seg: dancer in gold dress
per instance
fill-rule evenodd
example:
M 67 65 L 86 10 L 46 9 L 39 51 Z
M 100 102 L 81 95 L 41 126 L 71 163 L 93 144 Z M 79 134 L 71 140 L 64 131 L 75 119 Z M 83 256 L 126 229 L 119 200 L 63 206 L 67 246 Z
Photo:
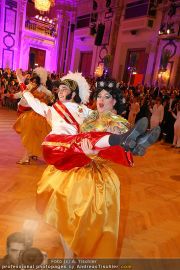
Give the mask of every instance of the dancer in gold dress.
M 48 138 L 56 141 L 45 140 L 46 146 L 56 146 L 52 151 L 52 163 L 55 162 L 56 164 L 48 166 L 43 175 L 41 180 L 38 184 L 37 197 L 37 209 L 43 216 L 45 221 L 55 227 L 59 233 L 67 256 L 69 251 L 79 257 L 116 257 L 119 224 L 120 210 L 119 197 L 120 199 L 119 183 L 119 179 L 109 165 L 109 160 L 128 166 L 133 166 L 132 155 L 127 153 L 122 147 L 115 145 L 108 148 L 98 147 L 99 139 L 106 135 L 110 137 L 111 132 L 118 136 L 127 133 L 128 129 L 128 121 L 119 116 L 111 113 L 118 101 L 118 91 L 112 87 L 115 84 L 109 83 L 100 88 L 97 98 L 97 112 L 93 112 L 87 117 L 82 125 L 78 125 L 88 108 L 69 101 L 61 101 L 69 95 L 77 95 L 77 87 L 71 91 L 69 90 L 76 84 L 70 78 L 66 78 L 61 84 L 64 85 L 59 94 L 59 101 L 50 108 L 35 99 L 29 92 L 25 91 L 24 96 L 32 108 L 42 115 L 47 111 L 51 112 L 51 118 L 53 130 Z M 75 148 L 71 149 L 68 147 L 76 144 Z M 123 137 L 125 142 L 128 135 Z M 82 132 L 76 136 L 77 131 Z M 96 149 L 93 148 L 96 143 Z M 48 148 L 47 153 L 50 153 Z
M 20 135 L 22 143 L 24 147 L 24 154 L 22 158 L 16 163 L 23 165 L 30 164 L 30 157 L 37 157 L 42 155 L 42 150 L 41 145 L 44 139 L 51 130 L 51 128 L 46 119 L 32 110 L 25 99 L 22 95 L 22 92 L 13 95 L 14 98 L 21 98 L 18 107 L 18 112 L 19 116 L 16 121 L 13 127 L 18 134 Z M 43 102 L 48 103 L 52 98 L 52 94 L 44 85 L 47 79 L 47 71 L 43 68 L 36 68 L 33 73 L 32 78 L 29 80 L 31 81 L 28 87 L 31 88 L 30 91 L 33 95 L 35 97 Z M 20 76 L 19 72 L 17 75 Z
M 81 145 L 84 152 L 92 160 L 85 166 L 79 168 L 77 163 L 75 168 L 68 170 L 58 170 L 54 165 L 49 165 L 45 171 L 38 185 L 37 194 L 37 209 L 43 215 L 45 222 L 55 227 L 63 239 L 66 246 L 78 257 L 101 258 L 111 258 L 117 256 L 117 247 L 120 213 L 120 182 L 118 177 L 112 169 L 108 160 L 101 157 L 104 151 L 104 158 L 106 153 L 106 157 L 112 160 L 119 159 L 121 154 L 125 150 L 118 146 L 114 146 L 108 150 L 97 151 L 91 149 L 92 145 L 89 140 L 83 139 Z M 87 132 L 91 131 L 100 132 L 108 131 L 120 134 L 124 133 L 128 131 L 128 122 L 120 116 L 116 115 L 112 113 L 114 106 L 118 99 L 117 89 L 100 89 L 97 98 L 97 111 L 94 111 L 84 122 L 80 127 L 80 132 Z M 132 166 L 132 156 L 131 161 L 128 166 Z

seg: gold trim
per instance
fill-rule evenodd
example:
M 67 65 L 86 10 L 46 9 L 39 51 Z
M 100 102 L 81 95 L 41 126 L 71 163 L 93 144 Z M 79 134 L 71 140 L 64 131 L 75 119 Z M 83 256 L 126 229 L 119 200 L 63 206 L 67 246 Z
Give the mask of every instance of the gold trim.
M 65 85 L 70 89 L 68 90 L 72 90 L 71 87 L 70 83 L 67 81 L 63 82 L 66 83 L 63 85 Z
M 78 86 L 77 82 L 73 80 L 69 79 L 66 79 L 61 82 L 62 86 L 63 84 L 67 86 L 71 91 L 75 91 Z M 71 82 L 71 83 L 69 82 L 70 80 Z M 70 84 L 72 83 L 72 85 Z
M 62 147 L 70 148 L 71 144 L 67 143 L 53 142 L 46 142 L 46 141 L 42 143 L 42 145 L 51 146 L 64 146 Z

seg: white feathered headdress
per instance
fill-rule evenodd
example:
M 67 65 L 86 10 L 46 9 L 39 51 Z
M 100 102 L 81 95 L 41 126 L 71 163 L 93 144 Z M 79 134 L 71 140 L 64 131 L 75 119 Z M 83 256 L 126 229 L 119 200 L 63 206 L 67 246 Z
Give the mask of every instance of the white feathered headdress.
M 41 84 L 46 85 L 46 84 L 48 73 L 46 69 L 42 67 L 38 67 L 34 69 L 33 72 L 34 73 L 35 73 L 40 77 L 41 83 Z
M 77 72 L 73 73 L 74 72 L 69 71 L 69 73 L 61 78 L 61 81 L 68 80 L 68 79 L 71 80 L 75 81 L 77 83 L 79 90 L 79 95 L 81 99 L 82 103 L 86 104 L 89 100 L 90 92 L 90 87 L 88 83 L 84 77 L 83 78 L 82 73 Z

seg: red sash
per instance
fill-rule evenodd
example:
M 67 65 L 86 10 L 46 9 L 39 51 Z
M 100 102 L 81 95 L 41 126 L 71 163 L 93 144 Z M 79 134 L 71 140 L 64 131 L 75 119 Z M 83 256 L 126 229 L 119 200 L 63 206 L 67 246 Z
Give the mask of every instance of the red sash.
M 91 162 L 91 158 L 84 154 L 81 148 L 81 141 L 86 138 L 90 140 L 94 148 L 97 149 L 95 145 L 99 139 L 106 135 L 111 134 L 106 132 L 90 132 L 86 133 L 83 133 L 75 135 L 63 135 L 49 134 L 45 139 L 43 143 L 43 156 L 45 160 L 48 164 L 54 165 L 57 169 L 62 170 L 68 170 L 77 167 L 83 167 Z M 98 156 L 106 160 L 109 160 L 118 164 L 126 166 L 133 166 L 133 158 L 131 152 L 125 152 L 124 148 L 117 146 L 112 146 L 109 148 L 104 148 L 99 152 Z
M 68 124 L 75 125 L 77 129 L 78 133 L 79 131 L 79 126 L 78 122 L 77 122 L 69 111 L 64 104 L 59 101 L 57 102 L 53 105 L 54 108 L 57 112 Z
M 26 111 L 29 111 L 33 109 L 31 107 L 27 107 L 20 105 L 18 105 L 18 110 L 16 111 L 20 114 Z
M 23 83 L 18 84 L 20 85 L 20 89 L 23 91 L 27 89 L 26 85 Z

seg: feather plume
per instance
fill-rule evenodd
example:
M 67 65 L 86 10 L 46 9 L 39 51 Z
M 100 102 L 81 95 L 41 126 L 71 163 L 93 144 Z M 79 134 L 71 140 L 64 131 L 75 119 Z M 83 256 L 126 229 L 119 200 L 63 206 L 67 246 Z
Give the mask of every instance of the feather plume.
M 38 67 L 34 69 L 33 72 L 37 74 L 40 78 L 41 82 L 41 84 L 46 85 L 46 84 L 48 73 L 46 69 L 42 67 Z

